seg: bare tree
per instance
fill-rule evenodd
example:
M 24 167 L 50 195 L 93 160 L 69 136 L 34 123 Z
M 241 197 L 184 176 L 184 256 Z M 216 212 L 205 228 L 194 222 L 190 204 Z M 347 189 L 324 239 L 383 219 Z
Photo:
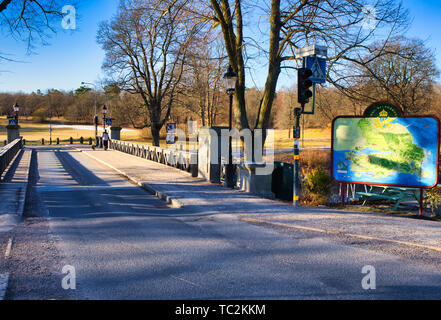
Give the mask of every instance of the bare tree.
M 353 62 L 353 69 L 358 70 L 357 75 L 353 80 L 354 85 L 348 87 L 343 90 L 354 101 L 362 101 L 366 103 L 381 99 L 388 100 L 402 107 L 405 113 L 417 113 L 423 110 L 429 110 L 434 91 L 434 83 L 436 78 L 439 74 L 435 64 L 434 52 L 425 46 L 423 41 L 415 39 L 407 39 L 403 37 L 397 37 L 391 41 L 386 45 L 379 43 L 374 44 L 371 49 L 371 53 L 364 57 L 362 61 Z M 383 52 L 380 56 L 378 52 L 379 48 L 382 48 Z M 378 55 L 376 59 L 371 58 Z
M 183 79 L 181 86 L 182 98 L 180 101 L 185 108 L 199 116 L 202 126 L 211 126 L 215 124 L 218 116 L 222 82 L 222 76 L 224 72 L 224 65 L 226 60 L 224 54 L 223 45 L 219 40 L 218 34 L 208 30 L 202 34 L 193 42 L 189 51 Z
M 178 85 L 182 77 L 184 65 L 188 52 L 189 44 L 197 30 L 197 24 L 188 16 L 183 14 L 186 7 L 191 5 L 191 0 L 157 0 L 153 1 L 129 0 L 120 3 L 117 15 L 111 21 L 102 23 L 98 31 L 97 40 L 105 51 L 106 55 L 103 67 L 118 85 L 122 89 L 133 94 L 140 95 L 143 101 L 141 117 L 132 121 L 136 128 L 150 127 L 154 144 L 159 146 L 159 132 L 169 117 L 172 106 L 178 93 Z
M 245 100 L 245 72 L 248 52 L 258 51 L 264 54 L 267 67 L 267 76 L 254 128 L 268 128 L 273 103 L 280 73 L 285 69 L 295 68 L 298 62 L 295 56 L 295 50 L 306 45 L 317 43 L 326 45 L 330 48 L 328 57 L 330 68 L 327 78 L 330 82 L 341 86 L 352 60 L 361 60 L 365 52 L 369 50 L 368 46 L 380 32 L 387 37 L 397 34 L 403 30 L 407 22 L 406 12 L 396 0 L 377 0 L 374 5 L 368 7 L 370 2 L 366 0 L 280 0 L 260 1 L 230 0 L 210 0 L 210 6 L 207 11 L 201 11 L 201 16 L 213 20 L 215 24 L 221 27 L 230 64 L 238 75 L 235 98 L 235 113 L 236 121 L 241 128 L 250 128 L 249 120 L 247 116 Z M 256 16 L 265 17 L 257 27 L 253 24 L 253 30 L 260 29 L 268 47 L 263 48 L 261 39 L 254 39 L 251 32 L 247 33 L 246 20 L 248 16 L 256 21 Z M 372 17 L 373 24 L 368 23 Z
M 35 42 L 45 44 L 48 36 L 48 32 L 56 32 L 53 25 L 55 20 L 61 19 L 63 15 L 61 11 L 64 2 L 60 0 L 0 0 L 0 29 L 6 30 L 4 34 L 9 34 L 18 40 L 27 42 L 28 50 L 32 49 Z

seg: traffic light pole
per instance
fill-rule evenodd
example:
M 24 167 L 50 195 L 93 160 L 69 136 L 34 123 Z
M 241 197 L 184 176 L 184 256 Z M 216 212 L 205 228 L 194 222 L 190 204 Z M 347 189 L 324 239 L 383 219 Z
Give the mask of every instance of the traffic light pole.
M 294 109 L 295 124 L 294 125 L 294 156 L 293 179 L 293 204 L 296 208 L 299 206 L 300 194 L 301 190 L 300 177 L 300 144 L 301 134 L 300 119 L 302 114 L 314 114 L 314 102 L 313 105 L 312 111 L 308 112 L 305 111 L 305 106 L 307 102 L 308 104 L 310 98 L 315 98 L 315 86 L 309 78 L 312 76 L 312 71 L 306 68 L 306 60 L 307 59 L 303 58 L 303 64 L 301 69 L 298 69 L 298 101 L 301 107 Z M 313 86 L 314 93 L 309 89 Z
M 294 113 L 295 122 L 294 127 L 294 156 L 293 179 L 294 177 L 293 186 L 293 205 L 297 207 L 298 205 L 299 207 L 300 191 L 300 140 L 301 136 L 300 119 L 302 112 L 302 108 L 295 108 Z
M 318 64 L 317 56 L 326 57 L 327 55 L 327 47 L 314 45 L 299 49 L 295 52 L 297 57 L 302 57 L 302 68 L 298 68 L 298 100 L 300 107 L 294 109 L 295 122 L 294 127 L 294 153 L 293 188 L 293 202 L 294 206 L 299 206 L 300 190 L 300 141 L 301 135 L 300 118 L 302 114 L 314 114 L 315 104 L 316 82 L 324 83 L 323 79 L 322 79 L 316 75 L 326 74 L 325 70 L 323 74 L 323 65 L 317 66 Z M 315 70 L 315 77 L 313 82 L 311 78 L 313 71 L 308 68 L 308 57 L 312 57 L 315 59 L 313 64 L 310 68 Z M 305 106 L 312 97 L 312 107 L 311 111 L 305 111 Z M 317 74 L 317 68 L 320 68 L 319 72 Z

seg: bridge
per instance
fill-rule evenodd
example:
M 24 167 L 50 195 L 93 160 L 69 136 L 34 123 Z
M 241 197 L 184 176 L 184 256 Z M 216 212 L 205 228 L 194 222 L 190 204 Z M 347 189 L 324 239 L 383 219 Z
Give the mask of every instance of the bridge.
M 87 145 L 67 145 L 23 146 L 20 139 L 0 150 L 2 177 L 0 185 L 0 298 L 9 299 L 309 299 L 387 299 L 441 298 L 441 280 L 439 267 L 441 247 L 441 229 L 438 221 L 410 219 L 406 217 L 324 208 L 295 208 L 288 203 L 262 198 L 246 192 L 228 189 L 199 178 L 190 153 L 115 141 L 109 150 L 93 149 Z M 363 288 L 364 266 L 373 266 L 377 272 L 376 289 Z M 65 265 L 75 269 L 75 289 L 62 287 L 65 275 Z

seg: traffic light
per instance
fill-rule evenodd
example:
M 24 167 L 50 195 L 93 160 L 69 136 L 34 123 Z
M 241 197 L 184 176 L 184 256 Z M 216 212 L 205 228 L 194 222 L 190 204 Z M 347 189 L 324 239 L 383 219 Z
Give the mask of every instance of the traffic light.
M 312 75 L 312 71 L 309 69 L 304 68 L 300 68 L 299 70 L 298 68 L 298 102 L 303 105 L 309 102 L 309 100 L 313 95 L 312 91 L 309 89 L 311 88 L 313 84 L 311 80 L 309 79 Z

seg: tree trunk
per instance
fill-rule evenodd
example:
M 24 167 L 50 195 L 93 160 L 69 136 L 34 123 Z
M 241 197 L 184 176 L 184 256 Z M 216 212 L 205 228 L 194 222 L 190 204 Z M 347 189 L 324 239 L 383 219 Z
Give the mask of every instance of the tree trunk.
M 272 107 L 274 101 L 276 88 L 281 69 L 281 60 L 279 55 L 281 26 L 280 15 L 280 0 L 273 0 L 272 3 L 270 21 L 270 33 L 269 56 L 268 74 L 265 85 L 264 92 L 261 102 L 255 128 L 266 129 L 268 128 L 269 121 Z
M 153 141 L 152 142 L 154 146 L 160 146 L 160 132 L 161 126 L 157 124 L 153 124 L 152 122 L 151 131 Z

